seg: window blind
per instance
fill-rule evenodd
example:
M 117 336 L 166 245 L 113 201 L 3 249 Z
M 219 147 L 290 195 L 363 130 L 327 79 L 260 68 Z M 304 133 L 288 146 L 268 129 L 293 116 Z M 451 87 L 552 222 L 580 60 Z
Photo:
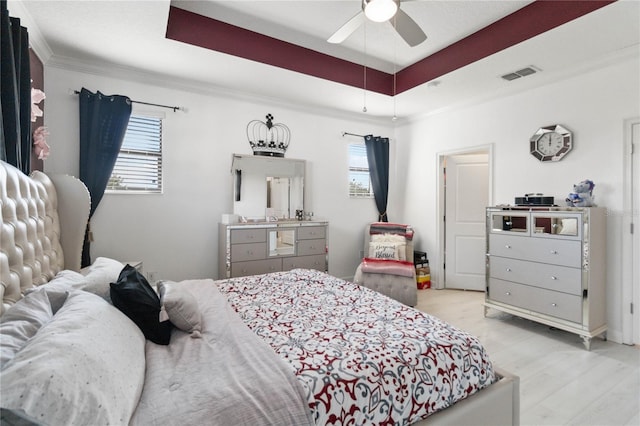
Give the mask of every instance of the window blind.
M 363 144 L 349 144 L 349 197 L 373 197 L 373 192 L 370 178 L 369 169 L 366 151 L 366 146 Z
M 162 119 L 157 117 L 151 117 L 136 115 L 132 115 L 115 165 L 110 179 L 106 189 L 110 192 L 139 192 L 162 193 Z

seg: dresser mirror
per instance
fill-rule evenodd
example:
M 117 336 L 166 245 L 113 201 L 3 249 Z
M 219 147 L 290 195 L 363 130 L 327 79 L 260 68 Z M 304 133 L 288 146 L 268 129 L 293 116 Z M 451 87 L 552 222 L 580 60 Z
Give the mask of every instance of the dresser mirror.
M 537 236 L 546 236 L 550 235 L 557 236 L 561 236 L 565 238 L 574 239 L 581 237 L 582 233 L 581 219 L 580 215 L 565 213 L 563 215 L 551 213 L 532 214 L 533 227 L 534 231 Z
M 529 224 L 526 213 L 502 212 L 490 212 L 490 232 L 497 232 L 529 233 Z
M 233 196 L 234 202 L 233 213 L 251 220 L 281 220 L 294 219 L 296 210 L 304 210 L 304 186 L 305 164 L 304 160 L 247 155 L 233 154 L 231 172 L 233 179 Z
M 295 229 L 274 229 L 268 231 L 268 240 L 269 256 L 295 255 Z

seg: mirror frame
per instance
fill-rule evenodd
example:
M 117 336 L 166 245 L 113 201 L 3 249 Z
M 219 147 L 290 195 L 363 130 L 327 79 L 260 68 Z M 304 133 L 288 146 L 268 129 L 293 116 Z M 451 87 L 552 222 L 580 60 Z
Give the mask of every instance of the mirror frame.
M 233 214 L 252 220 L 267 220 L 268 191 L 267 178 L 289 178 L 289 187 L 288 206 L 275 207 L 271 206 L 273 212 L 277 219 L 295 219 L 295 210 L 304 210 L 304 185 L 306 164 L 305 160 L 237 154 L 232 154 L 231 173 L 233 177 Z

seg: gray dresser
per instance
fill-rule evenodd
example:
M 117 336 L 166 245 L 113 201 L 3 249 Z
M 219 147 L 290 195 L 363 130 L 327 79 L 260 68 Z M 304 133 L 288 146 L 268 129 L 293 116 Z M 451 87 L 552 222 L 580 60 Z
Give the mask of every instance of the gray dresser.
M 249 223 L 219 224 L 219 279 L 291 270 L 297 268 L 314 269 L 322 271 L 328 271 L 327 253 L 328 249 L 328 223 L 320 221 L 285 221 L 281 222 L 259 222 Z
M 580 335 L 589 350 L 592 337 L 606 334 L 606 276 L 605 272 L 606 254 L 606 221 L 604 208 L 536 207 L 489 207 L 487 211 L 487 247 L 485 317 L 491 308 L 522 317 Z

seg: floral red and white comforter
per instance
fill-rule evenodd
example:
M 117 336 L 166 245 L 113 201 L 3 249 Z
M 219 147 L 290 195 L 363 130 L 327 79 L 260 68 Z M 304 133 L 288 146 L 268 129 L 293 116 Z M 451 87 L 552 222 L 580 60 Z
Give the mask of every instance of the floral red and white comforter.
M 477 338 L 444 322 L 373 291 L 317 271 L 297 269 L 293 271 L 215 281 L 218 287 L 251 330 L 269 344 L 277 354 L 287 361 L 303 387 L 316 424 L 365 425 L 380 424 L 411 424 L 466 397 L 491 384 L 496 380 L 491 362 Z

